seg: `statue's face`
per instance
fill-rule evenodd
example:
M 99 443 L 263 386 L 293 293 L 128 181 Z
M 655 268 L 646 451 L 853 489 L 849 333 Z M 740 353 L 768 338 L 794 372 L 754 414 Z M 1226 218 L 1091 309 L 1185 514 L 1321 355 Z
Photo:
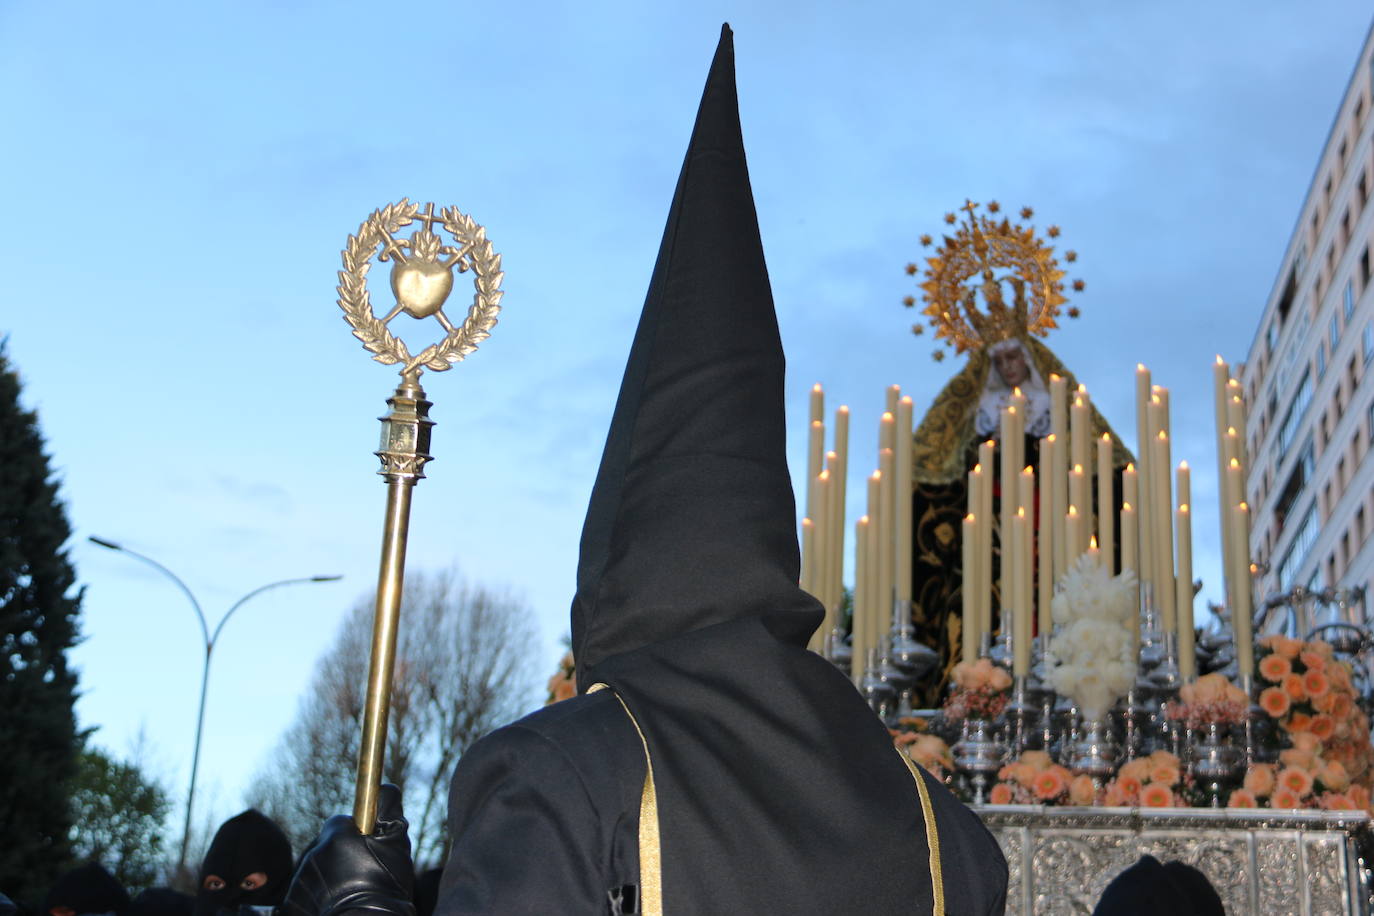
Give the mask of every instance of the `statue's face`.
M 1023 350 L 1019 347 L 1009 347 L 995 353 L 992 358 L 994 366 L 1007 387 L 1013 387 L 1024 384 L 1030 375 Z

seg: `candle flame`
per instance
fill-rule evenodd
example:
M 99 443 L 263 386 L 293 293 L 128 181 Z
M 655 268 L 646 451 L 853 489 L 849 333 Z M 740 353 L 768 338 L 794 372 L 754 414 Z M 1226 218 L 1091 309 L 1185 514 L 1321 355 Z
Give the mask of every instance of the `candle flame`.
M 1191 511 L 1188 503 L 1183 503 L 1179 505 L 1178 510 L 1180 513 L 1187 514 Z
M 819 427 L 822 429 L 824 428 L 824 423 L 820 420 L 812 420 L 811 425 L 812 429 Z
M 1187 461 L 1185 459 L 1179 463 L 1178 469 L 1186 472 L 1189 468 Z
M 1122 508 L 1122 513 L 1126 512 L 1133 511 L 1132 505 L 1129 502 L 1123 501 Z
M 1048 441 L 1052 443 L 1057 441 L 1057 438 L 1055 434 L 1051 433 L 1046 437 Z
M 837 410 L 837 414 L 841 414 L 848 415 L 850 411 L 849 407 L 846 405 L 841 405 Z
M 814 524 L 811 518 L 807 517 L 802 519 L 802 526 L 805 530 L 805 528 L 814 527 Z
M 908 407 L 914 407 L 914 402 L 910 395 L 905 395 L 901 397 L 899 403 L 902 405 Z
M 1232 458 L 1229 463 L 1229 467 L 1239 470 L 1240 466 L 1238 459 Z
M 1217 354 L 1215 358 L 1217 365 L 1225 365 L 1225 364 L 1220 354 Z
M 1135 473 L 1136 469 L 1133 462 L 1128 462 L 1125 471 L 1129 473 Z
M 1076 507 L 1072 505 L 1069 505 L 1067 515 L 1072 518 L 1078 518 L 1078 513 Z
M 996 443 L 995 440 L 990 438 L 983 443 L 987 448 L 991 449 L 995 448 Z
M 1018 507 L 1017 512 L 1017 518 L 1025 519 L 1025 507 Z
M 1085 395 L 1087 394 L 1087 389 L 1085 384 L 1080 383 L 1077 388 L 1079 393 Z
M 823 482 L 828 482 L 831 476 L 829 468 L 823 470 L 817 475 L 817 479 Z
M 877 482 L 881 480 L 882 474 L 880 470 L 876 470 L 870 475 L 870 480 Z
M 970 513 L 965 516 L 965 521 L 971 523 L 976 521 L 974 513 Z
M 1074 464 L 1071 473 L 1076 474 L 1083 474 L 1083 468 L 1081 464 Z
M 1156 385 L 1155 393 L 1151 395 L 1151 404 L 1158 405 L 1162 403 L 1161 399 L 1158 393 L 1158 388 Z
M 1013 396 L 1018 397 L 1024 396 L 1022 394 L 1021 388 L 1020 389 L 1019 385 L 1013 387 Z
M 1237 436 L 1238 434 L 1234 427 L 1228 426 L 1226 436 Z
M 817 393 L 822 392 L 822 385 L 818 382 L 813 384 L 812 391 Z
M 1137 363 L 1137 372 L 1144 372 L 1148 371 L 1146 366 L 1142 363 Z
M 1089 550 L 1094 551 L 1099 549 L 1096 535 L 1094 533 L 1090 538 Z
M 1023 470 L 1022 474 L 1025 476 L 1034 477 L 1034 470 L 1031 465 L 1027 465 Z
M 870 520 L 868 515 L 863 515 L 857 520 L 857 524 L 864 527 L 868 526 Z
M 1248 502 L 1243 501 L 1239 503 L 1237 508 L 1244 512 L 1248 513 L 1249 509 Z
M 1235 378 L 1230 378 L 1228 381 L 1228 387 L 1234 387 L 1239 388 L 1240 384 L 1239 380 Z
M 891 423 L 895 422 L 895 418 L 893 414 L 888 411 L 884 411 L 881 417 L 881 423 Z
M 1165 431 L 1161 430 L 1157 435 L 1157 439 L 1162 442 L 1168 440 L 1168 436 Z
M 972 473 L 976 474 L 981 475 L 982 471 L 982 467 L 981 463 L 976 463 L 973 469 Z
M 1103 433 L 1101 437 L 1101 441 L 1105 443 L 1111 443 L 1111 437 L 1109 433 Z
M 1061 376 L 1056 373 L 1051 372 L 1049 377 L 1052 382 L 1060 380 Z
M 1008 413 L 1012 415 L 1016 415 L 1017 411 L 1016 407 L 1013 405 L 1006 408 Z

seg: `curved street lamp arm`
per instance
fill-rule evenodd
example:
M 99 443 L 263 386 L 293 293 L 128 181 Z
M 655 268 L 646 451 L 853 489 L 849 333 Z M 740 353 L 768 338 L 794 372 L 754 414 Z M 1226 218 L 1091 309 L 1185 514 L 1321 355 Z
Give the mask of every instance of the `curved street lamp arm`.
M 207 644 L 212 647 L 226 623 L 236 610 L 252 598 L 265 591 L 286 585 L 316 582 L 334 581 L 343 578 L 339 576 L 312 576 L 287 579 L 273 582 L 257 587 L 240 598 L 231 606 L 217 625 Z
M 190 601 L 200 624 L 208 653 L 212 642 L 206 618 L 195 596 L 186 584 L 169 569 L 153 559 L 117 543 L 96 537 L 91 535 L 88 540 L 100 546 L 127 554 L 155 568 L 171 579 L 181 590 Z

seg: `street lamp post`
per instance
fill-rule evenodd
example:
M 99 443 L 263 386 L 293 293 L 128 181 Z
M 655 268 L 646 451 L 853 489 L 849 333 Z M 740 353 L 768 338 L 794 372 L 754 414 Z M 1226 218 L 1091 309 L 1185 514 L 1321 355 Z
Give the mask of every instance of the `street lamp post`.
M 100 546 L 127 554 L 155 568 L 173 581 L 190 601 L 202 630 L 205 650 L 191 773 L 186 805 L 183 833 L 175 874 L 179 876 L 184 868 L 188 847 L 203 728 L 210 664 L 215 643 L 228 620 L 247 601 L 264 592 L 285 585 L 335 581 L 342 579 L 341 575 L 321 575 L 288 579 L 271 582 L 253 589 L 233 603 L 211 632 L 206 617 L 196 597 L 185 583 L 169 569 L 153 559 L 117 543 L 91 535 L 88 540 Z

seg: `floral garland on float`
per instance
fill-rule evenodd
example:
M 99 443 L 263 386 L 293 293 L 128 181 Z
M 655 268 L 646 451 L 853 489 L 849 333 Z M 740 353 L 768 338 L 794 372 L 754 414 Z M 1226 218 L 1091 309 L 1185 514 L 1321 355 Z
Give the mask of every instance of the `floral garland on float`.
M 942 707 L 943 718 L 950 723 L 959 723 L 967 719 L 993 721 L 1001 716 L 1007 704 L 1012 683 L 1012 678 L 1005 668 L 994 664 L 989 658 L 983 657 L 971 662 L 961 662 L 952 668 L 950 677 L 952 688 Z

